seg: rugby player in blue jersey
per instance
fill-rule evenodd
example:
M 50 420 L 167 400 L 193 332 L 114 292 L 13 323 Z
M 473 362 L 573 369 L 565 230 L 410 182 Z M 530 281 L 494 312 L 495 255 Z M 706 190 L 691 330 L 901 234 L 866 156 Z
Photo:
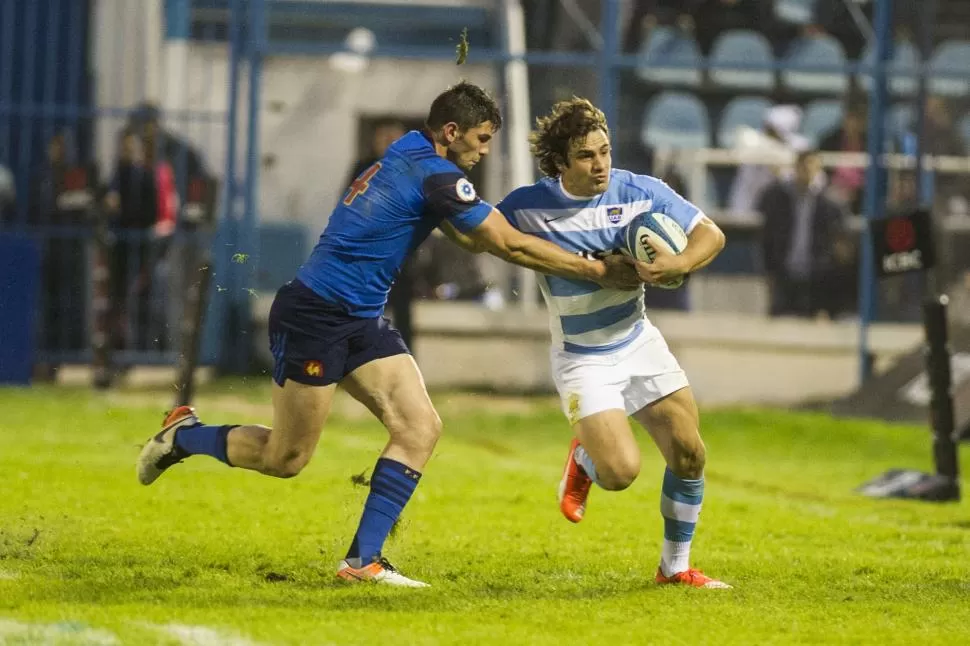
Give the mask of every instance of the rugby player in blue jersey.
M 497 103 L 480 88 L 464 81 L 439 94 L 430 107 L 425 130 L 409 132 L 390 146 L 385 156 L 357 177 L 336 206 L 315 248 L 294 279 L 279 289 L 270 312 L 269 339 L 274 359 L 273 426 L 201 423 L 192 407 L 177 407 L 166 416 L 161 431 L 146 443 L 136 463 L 139 482 L 150 485 L 168 468 L 192 455 L 209 455 L 228 465 L 280 478 L 295 477 L 310 460 L 321 434 L 338 383 L 382 421 L 391 436 L 375 465 L 362 517 L 345 559 L 339 563 L 336 576 L 347 581 L 369 581 L 397 586 L 424 587 L 425 583 L 403 576 L 381 555 L 385 539 L 416 487 L 441 432 L 441 422 L 429 398 L 421 375 L 399 334 L 383 316 L 387 294 L 406 256 L 418 247 L 437 226 L 462 245 L 544 273 L 629 290 L 642 284 L 631 261 L 588 259 L 511 227 L 501 213 L 479 198 L 465 174 L 488 153 L 492 137 L 502 123 Z
M 538 280 L 550 314 L 553 334 L 552 369 L 563 410 L 574 432 L 558 494 L 562 513 L 573 523 L 583 520 L 591 483 L 607 490 L 623 490 L 632 484 L 640 469 L 640 450 L 628 419 L 631 415 L 652 437 L 667 463 L 662 485 L 661 510 L 666 528 L 656 581 L 708 588 L 731 587 L 689 566 L 690 546 L 700 511 L 704 487 L 705 448 L 699 433 L 698 411 L 687 378 L 657 328 L 645 317 L 644 290 L 615 289 L 588 281 L 541 272 Z M 656 178 L 612 168 L 609 132 L 603 113 L 586 100 L 577 98 L 556 104 L 549 115 L 539 119 L 531 140 L 533 152 L 545 177 L 533 185 L 517 189 L 497 205 L 513 226 L 539 238 L 555 242 L 570 252 L 595 257 L 616 253 L 624 247 L 624 233 L 628 222 L 641 212 L 661 212 L 672 218 L 688 235 L 688 245 L 679 256 L 659 251 L 652 263 L 636 263 L 646 283 L 661 284 L 706 266 L 724 247 L 724 233 L 697 208 Z

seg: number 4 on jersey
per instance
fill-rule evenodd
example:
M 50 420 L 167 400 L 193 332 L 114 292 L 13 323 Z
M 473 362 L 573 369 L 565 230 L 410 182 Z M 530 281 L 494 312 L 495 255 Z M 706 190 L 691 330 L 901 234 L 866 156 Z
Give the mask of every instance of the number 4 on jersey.
M 356 198 L 356 197 L 366 192 L 370 186 L 369 182 L 376 174 L 382 166 L 380 162 L 376 162 L 357 178 L 351 184 L 343 201 L 343 205 L 350 206 Z

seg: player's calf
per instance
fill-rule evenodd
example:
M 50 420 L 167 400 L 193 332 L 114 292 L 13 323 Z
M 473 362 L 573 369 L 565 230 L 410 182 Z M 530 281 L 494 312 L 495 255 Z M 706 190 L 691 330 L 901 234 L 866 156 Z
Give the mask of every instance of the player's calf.
M 265 475 L 285 479 L 292 478 L 300 474 L 309 462 L 312 455 L 310 451 L 297 448 L 288 448 L 281 451 L 275 451 L 271 452 L 267 450 L 264 454 L 262 464 L 259 471 Z

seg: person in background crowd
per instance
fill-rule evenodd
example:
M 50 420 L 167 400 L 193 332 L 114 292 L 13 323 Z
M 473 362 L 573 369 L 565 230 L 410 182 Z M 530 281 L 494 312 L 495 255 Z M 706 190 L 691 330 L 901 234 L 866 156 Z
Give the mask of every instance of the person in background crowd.
M 867 151 L 868 112 L 866 103 L 861 100 L 850 102 L 845 112 L 845 116 L 841 126 L 822 140 L 819 146 L 820 150 L 828 152 L 853 153 L 863 153 Z M 832 173 L 829 196 L 838 203 L 854 213 L 861 213 L 864 181 L 866 170 L 864 166 L 853 166 L 845 165 L 836 167 Z
M 32 227 L 43 228 L 41 251 L 41 295 L 39 307 L 39 347 L 51 353 L 81 350 L 87 345 L 84 301 L 86 272 L 85 242 L 86 228 L 90 227 L 90 206 L 97 190 L 97 169 L 95 165 L 78 165 L 71 134 L 66 131 L 54 133 L 48 143 L 46 160 L 32 176 L 30 189 L 28 223 Z M 54 377 L 57 367 L 56 363 L 39 367 L 37 376 L 42 379 Z
M 749 131 L 738 138 L 737 150 L 745 162 L 739 169 L 731 189 L 729 200 L 729 208 L 732 213 L 741 215 L 753 212 L 764 190 L 777 179 L 779 170 L 789 167 L 795 154 L 808 148 L 808 143 L 798 132 L 802 117 L 802 109 L 793 105 L 778 105 L 769 109 L 765 116 L 763 128 L 760 132 Z
M 151 312 L 149 292 L 153 262 L 152 238 L 157 216 L 156 180 L 151 168 L 147 164 L 141 138 L 128 128 L 120 135 L 118 159 L 105 200 L 113 241 L 110 266 L 111 284 L 111 312 L 109 316 L 109 331 L 112 349 L 123 349 L 130 343 L 141 349 L 146 345 Z
M 840 260 L 837 254 L 843 230 L 843 214 L 839 207 L 824 194 L 824 184 L 819 179 L 822 169 L 820 157 L 816 151 L 807 151 L 799 155 L 796 161 L 794 177 L 790 180 L 778 179 L 766 189 L 759 199 L 758 210 L 764 217 L 763 242 L 763 255 L 770 288 L 770 315 L 775 316 L 793 315 L 813 318 L 823 312 L 829 315 L 836 314 L 832 295 L 834 284 L 833 277 Z

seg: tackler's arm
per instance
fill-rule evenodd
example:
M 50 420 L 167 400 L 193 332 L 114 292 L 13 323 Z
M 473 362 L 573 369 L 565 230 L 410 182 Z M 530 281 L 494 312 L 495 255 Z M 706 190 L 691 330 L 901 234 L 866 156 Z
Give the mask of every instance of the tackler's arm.
M 600 260 L 590 260 L 565 250 L 553 243 L 536 236 L 523 233 L 510 225 L 500 211 L 493 209 L 486 219 L 468 233 L 469 237 L 489 253 L 508 262 L 543 273 L 567 278 L 593 281 L 605 287 L 621 289 L 633 289 L 641 287 L 631 260 L 608 262 Z
M 477 242 L 467 235 L 460 232 L 449 222 L 443 220 L 439 228 L 448 238 L 460 247 L 472 253 L 478 254 L 486 251 L 485 247 Z

